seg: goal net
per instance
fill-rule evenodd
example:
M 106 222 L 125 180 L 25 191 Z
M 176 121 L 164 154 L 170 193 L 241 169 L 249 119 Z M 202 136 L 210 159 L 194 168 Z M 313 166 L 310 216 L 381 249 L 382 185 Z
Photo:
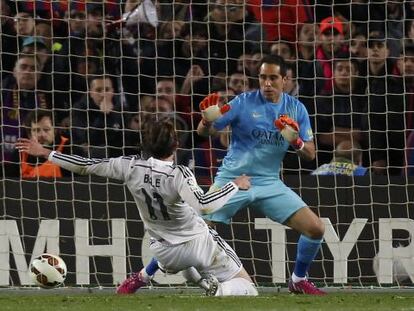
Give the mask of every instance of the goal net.
M 414 281 L 413 135 L 414 79 L 414 6 L 409 2 L 380 2 L 352 1 L 336 6 L 313 4 L 304 0 L 269 0 L 117 1 L 80 1 L 1 1 L 0 60 L 1 85 L 0 286 L 32 285 L 27 273 L 29 260 L 44 252 L 60 255 L 68 266 L 67 286 L 113 286 L 150 261 L 149 239 L 130 193 L 123 185 L 108 179 L 75 176 L 32 157 L 16 152 L 14 145 L 18 137 L 30 137 L 63 153 L 74 153 L 97 158 L 137 154 L 142 123 L 149 118 L 169 117 L 174 123 L 181 143 L 175 161 L 191 167 L 203 189 L 209 188 L 231 142 L 231 128 L 208 140 L 197 135 L 197 126 L 202 117 L 198 105 L 204 97 L 213 92 L 219 93 L 221 103 L 228 102 L 240 93 L 259 89 L 259 64 L 264 55 L 279 55 L 287 62 L 287 71 L 283 83 L 284 91 L 302 102 L 309 114 L 317 152 L 315 161 L 301 161 L 292 149 L 284 159 L 281 177 L 323 220 L 326 228 L 323 245 L 309 272 L 310 278 L 319 284 L 329 286 L 407 286 Z M 267 286 L 286 283 L 293 269 L 299 235 L 287 227 L 271 221 L 251 207 L 238 212 L 229 225 L 219 224 L 217 230 L 234 248 L 256 284 Z M 173 286 L 186 283 L 181 275 L 165 275 L 159 272 L 154 279 L 153 286 Z

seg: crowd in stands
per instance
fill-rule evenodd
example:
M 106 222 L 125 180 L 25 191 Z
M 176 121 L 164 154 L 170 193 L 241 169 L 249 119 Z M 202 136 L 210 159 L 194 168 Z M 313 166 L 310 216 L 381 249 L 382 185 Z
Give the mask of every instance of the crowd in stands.
M 156 1 L 158 21 L 156 27 L 145 18 L 132 26 L 119 22 L 120 18 L 147 0 L 75 1 L 14 1 L 0 0 L 1 29 L 0 62 L 1 86 L 1 155 L 3 175 L 29 177 L 27 162 L 36 165 L 35 160 L 17 156 L 13 146 L 18 137 L 34 137 L 29 128 L 46 118 L 53 129 L 53 138 L 45 142 L 57 149 L 64 145 L 90 157 L 107 157 L 137 153 L 143 119 L 161 115 L 173 119 L 180 137 L 178 162 L 190 165 L 205 184 L 209 184 L 226 151 L 229 137 L 227 131 L 211 141 L 199 137 L 195 130 L 201 117 L 198 105 L 204 97 L 218 91 L 225 103 L 240 93 L 258 88 L 258 63 L 265 54 L 279 54 L 289 65 L 285 92 L 300 99 L 308 110 L 315 135 L 317 159 L 310 163 L 300 162 L 292 152 L 284 161 L 284 173 L 310 173 L 318 167 L 331 161 L 338 144 L 347 141 L 361 150 L 361 163 L 371 174 L 414 175 L 414 5 L 409 1 L 351 1 L 332 6 L 329 1 L 315 0 L 232 0 Z

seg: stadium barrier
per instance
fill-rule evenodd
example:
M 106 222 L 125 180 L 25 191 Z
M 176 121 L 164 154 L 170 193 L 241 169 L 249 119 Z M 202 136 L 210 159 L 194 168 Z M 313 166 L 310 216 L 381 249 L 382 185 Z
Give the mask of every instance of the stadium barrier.
M 125 278 L 126 274 L 139 269 L 151 256 L 148 246 L 148 239 L 135 204 L 128 190 L 120 184 L 102 178 L 81 178 L 73 179 L 29 181 L 21 180 L 2 180 L 0 185 L 2 217 L 0 221 L 0 286 L 31 285 L 26 269 L 31 258 L 45 251 L 58 254 L 64 259 L 68 267 L 66 286 L 86 285 L 91 286 L 112 286 Z M 413 282 L 414 234 L 414 178 L 370 176 L 353 178 L 329 176 L 302 176 L 290 175 L 285 178 L 286 183 L 301 194 L 303 198 L 323 219 L 326 225 L 325 240 L 320 253 L 311 268 L 310 275 L 314 281 L 331 285 L 356 284 L 362 286 L 391 284 L 396 281 L 393 269 L 394 260 L 397 256 Z M 235 249 L 246 268 L 258 284 L 269 285 L 285 283 L 292 270 L 296 251 L 297 234 L 288 228 L 264 218 L 250 208 L 236 215 L 231 225 L 218 225 L 217 230 Z M 173 285 L 185 283 L 180 275 L 166 276 L 159 273 L 153 284 Z M 373 269 L 374 257 L 377 261 L 377 274 Z

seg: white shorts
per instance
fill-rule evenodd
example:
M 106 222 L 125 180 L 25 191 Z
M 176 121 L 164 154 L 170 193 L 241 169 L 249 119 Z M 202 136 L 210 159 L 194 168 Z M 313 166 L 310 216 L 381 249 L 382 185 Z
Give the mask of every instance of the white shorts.
M 176 273 L 191 267 L 195 267 L 202 276 L 209 274 L 213 274 L 221 283 L 231 279 L 242 270 L 242 264 L 239 258 L 233 249 L 220 237 L 216 231 L 212 229 L 208 229 L 203 233 L 198 235 L 195 239 L 179 244 L 173 245 L 166 242 L 161 242 L 154 239 L 150 240 L 150 248 L 159 262 L 160 268 L 169 273 Z

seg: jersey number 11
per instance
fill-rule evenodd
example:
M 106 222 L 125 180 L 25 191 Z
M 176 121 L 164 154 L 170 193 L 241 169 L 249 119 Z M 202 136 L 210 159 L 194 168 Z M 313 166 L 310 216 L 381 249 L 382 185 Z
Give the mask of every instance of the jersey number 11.
M 164 204 L 163 199 L 157 192 L 153 192 L 153 197 L 150 196 L 145 190 L 146 189 L 142 189 L 143 194 L 144 194 L 149 214 L 151 219 L 155 220 L 159 219 L 158 218 L 155 213 L 155 210 L 153 204 L 154 199 L 157 203 L 158 209 L 160 210 L 164 220 L 170 220 L 170 217 L 168 213 L 167 206 Z

